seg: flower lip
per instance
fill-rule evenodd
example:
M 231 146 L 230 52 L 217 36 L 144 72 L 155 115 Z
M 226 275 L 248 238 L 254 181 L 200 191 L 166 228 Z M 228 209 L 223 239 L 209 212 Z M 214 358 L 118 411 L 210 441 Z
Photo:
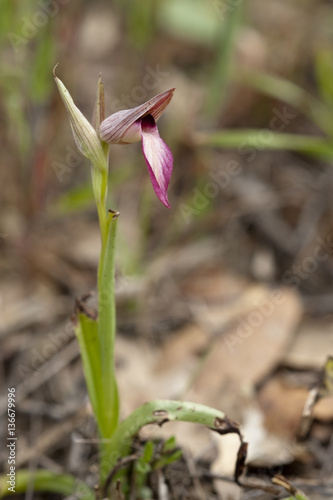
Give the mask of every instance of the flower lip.
M 158 131 L 155 121 L 152 115 L 149 114 L 141 119 L 142 150 L 147 165 L 153 188 L 157 196 L 168 209 L 170 206 L 167 195 L 167 191 L 171 176 L 173 167 L 173 157 L 170 149 L 160 137 Z
M 121 142 L 122 137 L 130 126 L 138 120 L 148 115 L 152 115 L 156 123 L 171 100 L 175 89 L 174 88 L 157 95 L 145 103 L 132 109 L 119 111 L 111 115 L 103 121 L 100 127 L 99 134 L 101 140 L 110 144 L 113 144 Z

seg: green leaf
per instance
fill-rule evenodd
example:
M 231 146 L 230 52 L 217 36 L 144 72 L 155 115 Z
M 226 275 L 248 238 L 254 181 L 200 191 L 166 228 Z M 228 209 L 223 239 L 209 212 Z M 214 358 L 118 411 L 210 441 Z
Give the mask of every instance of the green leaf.
M 36 45 L 35 44 L 36 49 L 33 55 L 34 59 L 31 65 L 31 71 L 29 72 L 30 82 L 30 95 L 34 102 L 38 104 L 44 103 L 51 92 L 52 86 L 52 81 L 49 74 L 50 70 L 50 61 L 54 61 L 55 47 L 55 41 L 52 28 L 52 24 L 47 24 L 43 29 L 38 32 L 38 39 Z
M 236 70 L 232 78 L 238 82 L 255 89 L 267 95 L 280 100 L 298 109 L 307 116 L 323 130 L 329 137 L 333 137 L 333 120 L 331 111 L 321 102 L 308 92 L 292 82 L 277 76 L 255 71 L 241 71 Z
M 143 460 L 147 463 L 149 463 L 152 459 L 154 451 L 154 443 L 150 440 L 148 440 L 145 445 L 143 452 Z
M 215 147 L 232 148 L 238 148 L 242 154 L 246 154 L 246 148 L 252 148 L 259 151 L 266 150 L 290 150 L 299 152 L 326 159 L 331 159 L 333 156 L 333 144 L 322 138 L 295 134 L 279 133 L 274 132 L 269 129 L 243 129 L 241 130 L 226 130 L 197 133 L 194 137 L 195 144 Z
M 182 451 L 183 450 L 179 449 L 168 455 L 164 455 L 154 463 L 154 470 L 164 467 L 171 464 L 172 463 L 181 459 L 182 455 Z
M 230 81 L 230 72 L 232 60 L 234 52 L 236 36 L 241 23 L 243 2 L 242 0 L 225 11 L 220 13 L 221 21 L 219 28 L 219 34 L 217 52 L 217 59 L 214 64 L 213 74 L 208 89 L 206 107 L 208 115 L 216 118 L 225 100 L 227 88 Z M 219 2 L 215 2 L 217 9 Z
M 79 322 L 75 330 L 76 335 L 79 343 L 85 378 L 90 399 L 99 428 L 102 435 L 104 434 L 105 430 L 104 416 L 102 411 L 101 404 L 103 397 L 103 391 L 101 383 L 101 367 L 100 352 L 98 340 L 98 325 L 96 320 L 87 316 L 83 311 L 78 314 Z
M 151 471 L 151 467 L 150 464 L 141 459 L 138 459 L 135 464 L 135 468 L 139 476 L 145 476 Z M 144 481 L 144 477 L 140 477 L 139 483 L 142 484 L 143 484 Z
M 15 476 L 15 494 L 23 493 L 31 488 L 35 491 L 56 493 L 68 496 L 73 494 L 82 500 L 94 500 L 95 496 L 93 491 L 86 485 L 71 475 L 65 474 L 56 474 L 47 470 L 38 469 L 34 471 L 22 470 L 16 472 Z M 8 478 L 6 475 L 0 477 L 0 498 L 5 498 L 6 496 L 10 496 L 14 493 L 8 490 L 8 486 L 7 482 Z
M 176 444 L 176 438 L 173 436 L 172 436 L 164 442 L 163 448 L 163 452 L 167 452 L 172 450 L 175 448 Z
M 328 49 L 319 51 L 316 57 L 316 75 L 320 93 L 322 100 L 329 106 L 333 109 L 333 64 L 332 51 Z
M 307 497 L 302 494 L 297 493 L 293 496 L 287 497 L 281 500 L 309 500 L 308 497 Z

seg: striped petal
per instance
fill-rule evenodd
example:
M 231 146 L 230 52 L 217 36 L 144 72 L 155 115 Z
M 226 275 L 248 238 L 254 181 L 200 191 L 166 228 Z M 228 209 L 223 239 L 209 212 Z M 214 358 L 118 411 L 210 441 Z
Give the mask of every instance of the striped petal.
M 99 134 L 101 140 L 110 144 L 115 144 L 117 143 L 124 144 L 141 140 L 138 136 L 138 129 L 135 123 L 145 116 L 150 115 L 154 118 L 155 122 L 159 119 L 164 110 L 171 100 L 173 93 L 175 89 L 171 89 L 159 94 L 145 103 L 132 109 L 119 111 L 111 115 L 103 121 L 100 127 Z
M 171 208 L 167 197 L 167 191 L 171 176 L 173 167 L 173 156 L 170 149 L 160 137 L 158 131 L 153 115 L 148 115 L 141 119 L 141 126 L 142 148 L 144 156 L 146 162 L 153 187 L 157 196 L 166 207 Z

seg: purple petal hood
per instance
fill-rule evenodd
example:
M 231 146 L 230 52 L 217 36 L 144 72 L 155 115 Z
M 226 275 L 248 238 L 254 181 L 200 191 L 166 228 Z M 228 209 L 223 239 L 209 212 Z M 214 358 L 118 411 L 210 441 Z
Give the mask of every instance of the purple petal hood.
M 140 106 L 127 110 L 122 110 L 111 115 L 103 121 L 100 127 L 99 134 L 101 140 L 110 144 L 122 143 L 122 139 L 130 127 L 138 120 L 148 115 L 152 115 L 155 121 L 157 121 L 171 100 L 175 89 L 171 89 L 159 94 Z M 134 142 L 128 140 L 123 143 Z M 139 135 L 136 140 L 140 140 Z

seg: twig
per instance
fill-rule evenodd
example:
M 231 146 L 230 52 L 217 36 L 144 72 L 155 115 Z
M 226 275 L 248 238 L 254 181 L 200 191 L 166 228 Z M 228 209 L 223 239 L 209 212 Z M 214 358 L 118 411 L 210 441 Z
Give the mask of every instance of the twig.
M 133 454 L 123 458 L 112 468 L 107 477 L 103 491 L 104 498 L 105 497 L 107 497 L 108 491 L 109 488 L 116 473 L 122 468 L 133 462 L 139 458 L 139 454 Z
M 258 489 L 265 492 L 277 495 L 281 492 L 281 490 L 267 483 L 261 482 L 257 480 L 245 478 L 239 485 L 244 488 L 249 489 Z M 235 484 L 234 478 L 210 472 L 210 471 L 203 470 L 199 472 L 201 477 L 206 477 L 210 479 L 215 479 Z

